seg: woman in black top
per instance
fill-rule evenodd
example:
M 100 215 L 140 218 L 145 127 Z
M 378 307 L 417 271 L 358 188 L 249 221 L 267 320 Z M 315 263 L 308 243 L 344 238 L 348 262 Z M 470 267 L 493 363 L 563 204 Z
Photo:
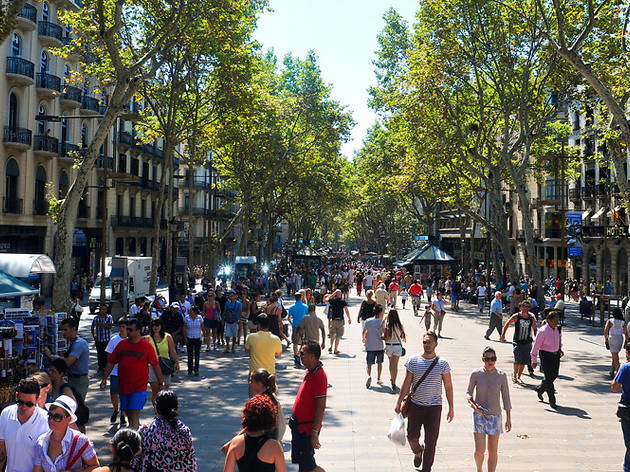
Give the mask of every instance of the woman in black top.
M 246 404 L 243 410 L 241 423 L 243 428 L 243 433 L 235 437 L 230 441 L 224 465 L 224 472 L 235 472 L 238 468 L 238 472 L 286 472 L 287 468 L 282 447 L 279 441 L 268 438 L 266 433 L 275 427 L 277 420 L 277 409 L 268 396 L 260 393 L 251 398 Z
M 373 290 L 366 290 L 366 300 L 363 300 L 360 306 L 359 313 L 358 312 L 357 322 L 361 322 L 362 328 L 366 320 L 371 318 L 375 316 L 374 309 L 376 305 L 376 301 L 372 298 L 374 294 Z

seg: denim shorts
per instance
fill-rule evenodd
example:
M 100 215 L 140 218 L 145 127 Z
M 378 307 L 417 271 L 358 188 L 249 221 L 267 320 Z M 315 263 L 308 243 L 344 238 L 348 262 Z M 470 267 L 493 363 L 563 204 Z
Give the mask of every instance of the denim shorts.
M 372 365 L 376 362 L 378 364 L 382 364 L 384 359 L 384 353 L 383 349 L 378 351 L 367 351 L 366 354 L 367 365 Z
M 146 391 L 141 392 L 137 392 L 129 394 L 119 394 L 120 403 L 120 407 L 121 411 L 136 410 L 142 410 L 145 404 L 146 400 Z
M 299 465 L 299 472 L 312 472 L 317 466 L 314 457 L 315 452 L 311 443 L 311 439 L 310 435 L 298 432 L 297 429 L 291 429 L 292 434 L 291 449 L 291 462 Z
M 110 378 L 110 395 L 118 394 L 118 386 L 119 384 L 117 375 L 111 375 Z

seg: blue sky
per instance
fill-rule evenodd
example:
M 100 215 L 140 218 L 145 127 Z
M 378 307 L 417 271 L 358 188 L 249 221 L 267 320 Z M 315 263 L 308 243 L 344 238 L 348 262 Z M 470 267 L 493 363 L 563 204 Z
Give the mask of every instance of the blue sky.
M 372 61 L 377 45 L 377 34 L 384 28 L 383 13 L 392 5 L 411 25 L 417 6 L 417 0 L 394 0 L 390 1 L 368 0 L 270 0 L 272 11 L 264 14 L 259 20 L 256 38 L 266 49 L 273 48 L 279 59 L 289 52 L 303 58 L 310 49 L 314 50 L 318 56 L 324 80 L 332 85 L 333 97 L 352 111 L 356 125 L 352 134 L 352 140 L 344 146 L 343 153 L 349 159 L 360 147 L 367 130 L 375 122 L 375 114 L 367 107 L 368 87 L 375 82 Z

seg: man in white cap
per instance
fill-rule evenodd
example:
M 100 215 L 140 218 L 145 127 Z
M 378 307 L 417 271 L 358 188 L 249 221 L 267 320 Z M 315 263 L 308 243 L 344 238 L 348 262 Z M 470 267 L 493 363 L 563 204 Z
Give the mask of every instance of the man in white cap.
M 16 404 L 4 408 L 0 416 L 0 471 L 5 465 L 7 471 L 18 472 L 32 472 L 34 463 L 37 438 L 48 430 L 48 423 L 45 411 L 36 405 L 40 390 L 38 382 L 34 379 L 22 379 L 16 388 Z

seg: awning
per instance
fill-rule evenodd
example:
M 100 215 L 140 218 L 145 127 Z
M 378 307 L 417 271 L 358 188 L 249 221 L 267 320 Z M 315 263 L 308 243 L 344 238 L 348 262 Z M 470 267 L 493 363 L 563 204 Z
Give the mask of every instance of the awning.
M 1 270 L 0 271 L 0 298 L 11 298 L 21 296 L 36 295 L 40 291 L 36 289 Z
M 585 211 L 582 214 L 582 220 L 584 221 L 588 219 L 593 214 L 593 210 L 590 209 Z
M 35 274 L 49 273 L 53 274 L 57 272 L 52 261 L 47 255 L 39 254 L 20 254 L 4 253 L 0 255 L 0 269 L 13 277 L 26 278 Z
M 596 219 L 601 217 L 602 216 L 609 210 L 608 207 L 602 207 L 594 214 L 592 218 Z

